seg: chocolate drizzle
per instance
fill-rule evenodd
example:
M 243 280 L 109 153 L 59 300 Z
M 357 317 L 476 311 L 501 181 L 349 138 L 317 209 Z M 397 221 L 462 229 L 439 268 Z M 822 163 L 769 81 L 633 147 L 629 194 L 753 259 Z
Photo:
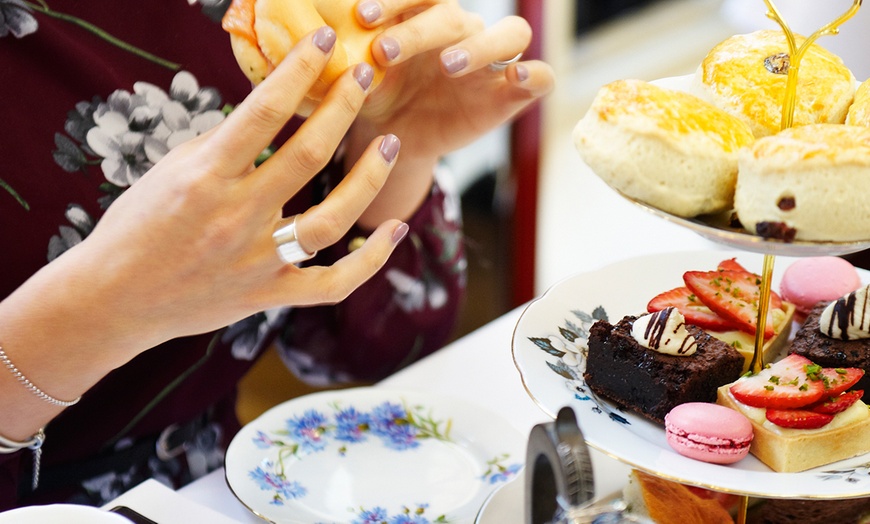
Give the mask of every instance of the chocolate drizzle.
M 849 333 L 849 327 L 854 326 L 859 329 L 865 331 L 869 331 L 867 323 L 870 321 L 867 314 L 868 302 L 870 299 L 870 293 L 865 294 L 863 303 L 859 309 L 857 302 L 857 293 L 850 293 L 850 294 L 837 300 L 832 306 L 831 320 L 826 333 L 830 338 L 834 338 L 834 326 L 838 328 L 840 333 L 839 338 L 842 340 L 850 340 Z M 861 315 L 860 319 L 856 319 L 856 315 Z
M 662 339 L 665 334 L 668 321 L 675 308 L 669 307 L 651 314 L 650 320 L 645 329 L 644 336 L 648 343 L 650 348 L 656 350 L 662 346 Z M 685 336 L 681 342 L 678 354 L 683 355 L 692 350 L 698 344 L 693 336 L 685 331 Z M 681 322 L 673 331 L 675 335 L 681 328 L 685 326 L 685 322 Z M 665 341 L 666 344 L 671 340 L 669 339 Z

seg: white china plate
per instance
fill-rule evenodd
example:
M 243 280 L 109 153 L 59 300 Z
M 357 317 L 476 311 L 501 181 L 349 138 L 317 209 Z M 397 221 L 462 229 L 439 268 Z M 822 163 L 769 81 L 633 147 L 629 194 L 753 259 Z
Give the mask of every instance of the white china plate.
M 511 522 L 520 522 L 524 519 L 525 511 L 524 501 L 525 497 L 525 489 L 524 475 L 504 484 L 493 491 L 484 502 L 474 520 L 474 524 L 503 524 Z
M 226 455 L 226 476 L 230 489 L 247 508 L 260 517 L 274 523 L 391 522 L 405 513 L 430 522 L 471 523 L 490 492 L 522 472 L 527 438 L 505 420 L 466 401 L 427 393 L 376 388 L 356 388 L 305 395 L 274 407 L 243 428 L 232 440 Z
M 848 254 L 870 248 L 870 240 L 841 242 L 820 242 L 795 240 L 791 242 L 765 238 L 752 234 L 741 228 L 735 228 L 729 224 L 731 212 L 715 215 L 686 218 L 674 215 L 617 191 L 623 197 L 651 214 L 687 228 L 706 239 L 734 248 L 763 254 L 767 253 L 784 256 L 811 256 Z M 691 86 L 694 79 L 694 74 L 659 79 L 651 82 L 661 87 L 691 93 Z
M 49 504 L 47 505 L 27 506 L 0 513 L 0 523 L 7 524 L 130 524 L 129 520 L 118 514 L 105 511 L 95 507 L 69 504 Z
M 662 427 L 634 415 L 620 411 L 607 402 L 592 397 L 582 378 L 583 360 L 577 361 L 569 350 L 576 345 L 569 341 L 578 335 L 584 337 L 592 323 L 604 314 L 613 323 L 626 315 L 643 313 L 649 300 L 659 293 L 682 285 L 682 274 L 688 270 L 714 269 L 721 260 L 734 257 L 750 270 L 760 273 L 764 257 L 753 253 L 719 251 L 660 254 L 625 260 L 588 273 L 578 274 L 557 284 L 526 308 L 515 327 L 512 344 L 513 358 L 527 392 L 546 413 L 554 417 L 560 408 L 567 405 L 574 408 L 582 432 L 589 445 L 631 466 L 667 479 L 719 491 L 773 498 L 848 498 L 870 495 L 870 454 L 799 473 L 775 473 L 752 455 L 731 466 L 710 464 L 681 456 L 668 447 Z M 794 259 L 776 257 L 771 289 L 778 290 L 780 274 Z M 870 283 L 870 272 L 859 270 L 862 280 Z

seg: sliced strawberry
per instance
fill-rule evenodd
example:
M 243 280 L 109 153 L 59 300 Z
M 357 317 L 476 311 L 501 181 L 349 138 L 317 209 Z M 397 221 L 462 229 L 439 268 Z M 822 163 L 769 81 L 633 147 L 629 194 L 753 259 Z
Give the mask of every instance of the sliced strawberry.
M 862 378 L 865 373 L 863 369 L 857 368 L 822 368 L 820 373 L 826 387 L 826 396 L 835 396 L 850 389 Z
M 800 408 L 819 401 L 827 395 L 823 382 L 816 373 L 815 378 L 808 377 L 806 369 L 815 366 L 810 360 L 796 354 L 792 354 L 764 369 L 758 373 L 741 378 L 730 387 L 730 391 L 735 398 L 742 403 L 750 406 L 777 409 Z
M 812 412 L 812 411 L 797 409 L 770 409 L 769 407 L 766 411 L 766 417 L 768 421 L 780 427 L 797 429 L 815 429 L 823 427 L 833 420 L 834 415 Z
M 836 396 L 826 398 L 805 408 L 812 412 L 834 415 L 846 410 L 863 396 L 864 390 L 854 390 L 842 393 Z
M 727 259 L 720 262 L 717 268 L 720 271 L 730 270 L 731 271 L 741 271 L 755 276 L 760 282 L 761 276 L 756 273 L 751 272 L 738 263 L 734 257 L 730 259 Z M 771 308 L 782 309 L 782 299 L 775 291 L 771 290 L 770 295 L 771 304 L 770 305 Z
M 748 270 L 735 260 L 737 258 L 732 258 L 721 261 L 718 265 L 717 269 L 721 271 L 729 270 L 733 271 L 737 271 L 748 272 Z
M 662 310 L 668 307 L 674 307 L 682 313 L 688 324 L 695 325 L 705 330 L 716 331 L 729 331 L 739 329 L 736 324 L 714 313 L 702 303 L 698 299 L 687 287 L 679 287 L 662 293 L 653 298 L 647 305 L 647 309 L 650 313 Z
M 757 328 L 758 305 L 760 294 L 760 278 L 750 273 L 737 271 L 723 270 L 725 271 L 689 271 L 684 274 L 684 280 L 687 286 L 706 306 L 719 315 L 734 322 L 740 329 L 750 334 L 754 334 Z M 768 338 L 774 335 L 772 317 L 768 315 L 764 336 Z

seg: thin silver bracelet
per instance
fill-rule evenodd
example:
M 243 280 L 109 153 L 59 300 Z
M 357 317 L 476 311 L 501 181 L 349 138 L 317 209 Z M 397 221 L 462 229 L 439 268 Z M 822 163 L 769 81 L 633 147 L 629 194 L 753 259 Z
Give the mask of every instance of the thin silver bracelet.
M 64 407 L 68 407 L 77 403 L 81 400 L 81 396 L 69 401 L 60 400 L 47 394 L 35 385 L 18 370 L 11 361 L 0 345 L 0 361 L 24 387 L 41 399 L 51 404 Z
M 22 442 L 12 440 L 0 435 L 0 453 L 13 453 L 26 448 L 33 450 L 40 449 L 45 439 L 44 428 L 42 428 L 34 435 L 27 440 Z
M 33 450 L 33 465 L 32 488 L 34 491 L 38 488 L 40 475 L 42 448 L 45 438 L 44 428 L 40 428 L 36 434 L 26 441 L 15 441 L 7 438 L 0 435 L 0 453 L 7 454 L 14 453 L 26 448 Z M 1 353 L 3 348 L 0 348 Z

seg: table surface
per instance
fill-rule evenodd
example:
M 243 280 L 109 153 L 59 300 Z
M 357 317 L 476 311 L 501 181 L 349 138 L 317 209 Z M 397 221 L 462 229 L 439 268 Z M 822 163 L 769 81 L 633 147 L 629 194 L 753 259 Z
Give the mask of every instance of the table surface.
M 524 308 L 519 307 L 383 381 L 374 387 L 430 392 L 466 398 L 501 416 L 522 433 L 528 434 L 536 424 L 551 421 L 550 417 L 540 409 L 526 392 L 512 358 L 511 343 L 514 328 Z M 223 470 L 219 470 L 175 492 L 164 488 L 162 495 L 164 502 L 170 499 L 180 500 L 189 505 L 198 505 L 223 516 L 231 522 L 257 523 L 262 521 L 249 512 L 234 496 L 226 483 Z M 151 483 L 133 489 L 112 504 L 122 502 L 163 524 L 172 524 L 183 521 L 165 512 L 167 504 L 159 502 L 162 493 Z M 593 468 L 596 476 L 596 492 L 600 497 L 621 489 L 627 478 L 629 467 L 592 449 Z

